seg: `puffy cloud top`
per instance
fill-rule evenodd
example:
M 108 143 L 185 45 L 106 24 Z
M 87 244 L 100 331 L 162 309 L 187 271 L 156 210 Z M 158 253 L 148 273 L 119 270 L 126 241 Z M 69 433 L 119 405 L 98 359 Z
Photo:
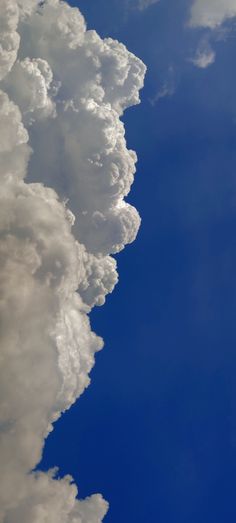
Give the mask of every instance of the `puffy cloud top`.
M 99 494 L 82 501 L 77 498 L 77 490 L 71 478 L 55 479 L 56 471 L 46 473 L 32 472 L 40 460 L 45 438 L 62 411 L 69 408 L 89 384 L 89 373 L 94 363 L 94 354 L 102 348 L 104 342 L 91 331 L 88 314 L 92 306 L 104 304 L 106 294 L 112 291 L 117 281 L 116 262 L 110 255 L 119 251 L 136 236 L 140 221 L 137 211 L 124 201 L 134 180 L 136 154 L 127 149 L 123 123 L 118 118 L 127 107 L 138 102 L 145 71 L 144 65 L 121 44 L 110 39 L 103 40 L 93 31 L 88 31 L 80 11 L 59 0 L 47 0 L 43 3 L 30 0 L 2 0 L 0 7 L 0 171 L 2 184 L 0 198 L 0 311 L 1 330 L 0 389 L 0 451 L 1 467 L 0 490 L 0 523 L 100 523 L 107 510 L 107 504 Z

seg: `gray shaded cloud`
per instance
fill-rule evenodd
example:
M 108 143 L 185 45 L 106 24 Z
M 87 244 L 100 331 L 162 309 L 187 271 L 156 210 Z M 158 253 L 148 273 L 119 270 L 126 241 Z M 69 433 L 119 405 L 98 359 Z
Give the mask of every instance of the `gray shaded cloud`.
M 119 251 L 136 236 L 140 221 L 137 211 L 124 201 L 134 179 L 136 155 L 126 147 L 124 127 L 119 118 L 125 108 L 139 102 L 138 93 L 143 84 L 145 66 L 121 44 L 110 39 L 103 40 L 93 31 L 87 31 L 80 11 L 58 0 L 48 0 L 44 3 L 27 0 L 2 0 L 0 10 L 1 43 L 0 48 L 0 172 L 1 176 L 0 213 L 0 341 L 1 349 L 0 372 L 0 456 L 1 464 L 0 491 L 0 523 L 100 523 L 109 507 L 99 494 L 82 501 L 77 498 L 77 489 L 70 476 L 57 480 L 55 470 L 46 473 L 32 472 L 40 460 L 45 439 L 52 428 L 52 424 L 82 393 L 89 383 L 89 373 L 94 363 L 95 352 L 102 348 L 104 342 L 91 331 L 88 314 L 92 306 L 104 304 L 106 294 L 112 291 L 117 281 L 116 262 L 110 255 Z

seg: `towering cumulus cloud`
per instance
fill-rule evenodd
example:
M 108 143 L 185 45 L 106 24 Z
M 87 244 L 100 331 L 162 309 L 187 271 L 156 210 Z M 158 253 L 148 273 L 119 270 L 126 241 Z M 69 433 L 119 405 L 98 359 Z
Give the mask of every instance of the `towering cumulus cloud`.
M 1 182 L 0 205 L 0 434 L 0 523 L 99 523 L 107 512 L 107 504 L 99 494 L 80 501 L 72 478 L 56 479 L 54 470 L 47 473 L 33 472 L 40 460 L 44 442 L 54 422 L 79 396 L 89 384 L 89 373 L 94 363 L 94 355 L 102 346 L 102 340 L 91 331 L 88 316 L 92 306 L 103 304 L 107 293 L 112 291 L 117 281 L 116 262 L 110 255 L 119 251 L 135 238 L 140 222 L 137 211 L 124 201 L 133 181 L 136 159 L 135 152 L 127 150 L 123 125 L 119 118 L 126 107 L 138 103 L 145 70 L 145 66 L 122 45 L 110 39 L 101 40 L 95 31 L 87 31 L 80 11 L 58 0 L 0 0 L 0 168 Z

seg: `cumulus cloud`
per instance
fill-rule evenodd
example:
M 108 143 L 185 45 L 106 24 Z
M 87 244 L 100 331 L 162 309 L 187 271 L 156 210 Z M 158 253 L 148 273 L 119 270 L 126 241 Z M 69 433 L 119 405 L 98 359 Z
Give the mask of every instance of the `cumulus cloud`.
M 52 429 L 52 424 L 82 393 L 89 383 L 89 373 L 94 363 L 95 352 L 102 348 L 104 342 L 91 331 L 88 314 L 94 305 L 102 305 L 117 282 L 116 262 L 110 255 L 118 252 L 136 236 L 140 221 L 137 211 L 124 201 L 134 180 L 136 154 L 127 149 L 124 130 L 120 117 L 128 106 L 138 103 L 145 71 L 144 65 L 121 44 L 110 39 L 103 40 L 93 31 L 87 31 L 84 19 L 78 9 L 58 0 L 48 0 L 42 3 L 31 0 L 2 0 L 0 7 L 1 38 L 0 43 L 0 171 L 2 183 L 0 198 L 0 331 L 1 358 L 0 363 L 0 523 L 100 523 L 109 507 L 99 494 L 83 500 L 78 500 L 78 492 L 70 476 L 58 480 L 56 469 L 47 473 L 33 472 L 40 461 L 45 438 Z
M 19 10 L 17 4 L 7 0 L 2 0 L 1 5 L 0 35 L 0 80 L 9 72 L 14 63 L 16 59 L 20 41 L 20 37 L 17 31 L 16 31 L 19 19 Z

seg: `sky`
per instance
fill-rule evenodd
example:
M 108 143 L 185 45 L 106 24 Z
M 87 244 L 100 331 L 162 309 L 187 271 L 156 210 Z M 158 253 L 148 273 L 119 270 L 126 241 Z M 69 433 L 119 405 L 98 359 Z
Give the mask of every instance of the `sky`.
M 113 253 L 118 263 L 119 282 L 102 307 L 94 307 L 90 315 L 92 329 L 104 339 L 104 349 L 96 355 L 96 363 L 91 373 L 91 383 L 75 404 L 60 417 L 46 441 L 41 461 L 39 441 L 34 441 L 35 453 L 28 453 L 25 469 L 31 470 L 37 465 L 46 474 L 35 481 L 49 482 L 55 504 L 45 503 L 48 519 L 21 500 L 17 510 L 4 498 L 8 520 L 0 513 L 0 523 L 16 523 L 21 515 L 26 523 L 55 523 L 79 522 L 100 523 L 107 509 L 100 498 L 89 498 L 88 505 L 75 504 L 64 520 L 55 509 L 60 498 L 68 499 L 67 484 L 54 481 L 53 486 L 46 472 L 57 465 L 59 479 L 70 473 L 78 487 L 79 499 L 100 492 L 110 506 L 104 520 L 108 523 L 159 523 L 201 523 L 235 522 L 236 424 L 236 332 L 235 328 L 236 290 L 235 268 L 236 256 L 235 227 L 236 223 L 235 142 L 236 105 L 235 100 L 236 75 L 234 69 L 236 0 L 178 0 L 141 1 L 129 0 L 70 0 L 70 5 L 79 8 L 86 20 L 88 29 L 95 29 L 102 38 L 110 37 L 121 42 L 147 65 L 147 71 L 139 105 L 127 108 L 120 118 L 124 122 L 128 148 L 137 151 L 138 161 L 134 184 L 126 200 L 138 209 L 142 221 L 136 240 L 121 252 L 118 241 L 115 248 L 111 244 L 112 228 L 105 237 L 91 233 L 91 223 L 81 220 L 73 235 L 86 246 L 86 252 L 80 247 L 82 271 L 95 271 L 101 242 L 104 254 Z M 55 328 L 55 321 L 46 326 L 49 318 L 67 307 L 62 288 L 70 296 L 74 290 L 76 246 L 56 197 L 29 185 L 36 181 L 54 187 L 61 199 L 69 194 L 68 208 L 77 216 L 84 201 L 106 210 L 102 191 L 97 193 L 81 179 L 76 190 L 73 159 L 80 162 L 73 147 L 73 135 L 78 133 L 82 153 L 97 121 L 87 123 L 87 108 L 83 109 L 81 129 L 72 117 L 60 113 L 59 102 L 57 119 L 51 119 L 54 98 L 48 88 L 50 73 L 45 64 L 34 62 L 36 77 L 43 76 L 44 97 L 40 102 L 15 89 L 32 70 L 26 63 L 24 71 L 11 64 L 2 87 L 20 108 L 24 124 L 31 136 L 29 144 L 35 150 L 29 164 L 28 183 L 17 189 L 17 208 L 13 189 L 3 188 L 15 211 L 12 229 L 17 239 L 16 248 L 4 243 L 0 254 L 4 258 L 6 249 L 13 254 L 16 283 L 12 276 L 12 264 L 2 276 L 6 279 L 10 273 L 13 289 L 22 281 L 21 293 L 36 295 L 39 322 L 31 321 L 32 298 L 27 304 L 26 317 L 21 316 L 16 290 L 5 300 L 6 314 L 27 327 L 22 336 L 23 342 L 30 338 L 36 349 L 36 366 L 42 357 L 43 388 L 51 381 L 43 406 L 36 399 L 41 393 L 30 384 L 35 393 L 35 407 L 27 406 L 27 412 L 23 409 L 24 432 L 29 419 L 36 433 L 47 432 L 46 426 L 78 397 L 86 385 L 87 374 L 93 362 L 89 360 L 89 369 L 79 368 L 79 380 L 75 385 L 73 371 L 65 371 L 64 390 L 61 396 L 51 343 L 45 335 L 40 346 L 34 341 L 33 330 L 39 335 Z M 93 347 L 94 342 L 85 319 L 91 299 L 102 305 L 102 296 L 112 290 L 116 277 L 113 266 L 108 284 L 104 276 L 99 288 L 84 285 L 85 275 L 79 281 L 79 292 L 84 305 L 73 306 L 84 337 L 76 331 L 80 341 L 79 358 L 87 357 L 87 346 Z M 77 103 L 76 80 L 81 90 L 85 87 L 72 68 L 67 70 L 67 50 L 52 45 L 48 56 L 40 40 L 36 56 L 45 56 L 56 78 L 61 75 L 65 102 L 67 89 Z M 58 155 L 57 121 L 62 138 L 68 137 L 68 147 L 62 154 L 71 153 L 71 178 L 63 185 L 60 168 L 65 173 L 67 165 L 61 155 L 55 164 L 54 149 Z M 1 420 L 1 430 L 12 440 L 8 427 L 24 400 L 12 399 L 11 414 Z M 30 155 L 18 112 L 14 109 L 22 138 L 17 150 L 20 164 Z M 47 217 L 47 227 L 42 228 L 38 213 L 29 233 L 25 223 L 32 214 L 32 205 Z M 54 275 L 57 300 L 47 297 L 44 281 L 49 272 Z M 40 275 L 35 286 L 25 276 L 40 257 L 41 261 Z M 12 378 L 20 370 L 27 383 L 31 367 L 26 372 L 18 362 L 15 366 L 5 365 Z M 65 366 L 70 369 L 74 345 L 64 332 L 61 321 L 59 334 L 73 350 Z M 43 495 L 38 486 L 26 486 L 40 505 Z M 99 141 L 100 119 L 94 142 L 89 147 L 107 148 L 107 142 Z M 90 89 L 90 75 L 81 59 L 80 72 Z M 55 252 L 59 253 L 64 277 L 53 263 Z M 19 207 L 19 202 L 29 191 L 27 213 Z M 19 470 L 10 472 L 6 490 L 13 476 L 13 488 L 19 479 Z M 27 260 L 26 273 L 18 267 L 21 251 Z M 46 421 L 39 430 L 33 415 L 34 411 Z M 21 37 L 31 34 L 26 22 L 22 22 Z M 6 227 L 5 210 L 0 217 L 0 226 L 5 231 Z M 21 425 L 17 424 L 16 434 L 21 446 Z M 37 38 L 37 23 L 32 21 L 32 35 Z M 28 56 L 27 41 L 21 49 L 22 56 Z M 6 338 L 14 355 L 13 342 L 3 330 Z M 38 115 L 39 110 L 47 116 L 44 124 Z M 33 430 L 26 435 L 30 449 Z M 99 339 L 88 354 L 100 348 Z M 5 384 L 3 390 L 11 399 L 12 394 Z M 5 155 L 0 167 L 5 177 Z M 13 298 L 17 306 L 8 314 Z M 122 148 L 125 161 L 133 163 Z M 20 234 L 15 220 L 22 220 Z M 8 451 L 10 455 L 15 444 L 14 437 Z M 50 38 L 50 24 L 44 35 Z M 21 248 L 20 243 L 25 234 L 27 239 Z M 104 261 L 104 274 L 110 262 Z M 140 79 L 134 89 L 142 87 Z M 140 66 L 138 77 L 144 73 Z M 53 140 L 47 145 L 49 134 Z M 13 327 L 9 319 L 9 333 Z M 138 227 L 136 214 L 133 222 Z

